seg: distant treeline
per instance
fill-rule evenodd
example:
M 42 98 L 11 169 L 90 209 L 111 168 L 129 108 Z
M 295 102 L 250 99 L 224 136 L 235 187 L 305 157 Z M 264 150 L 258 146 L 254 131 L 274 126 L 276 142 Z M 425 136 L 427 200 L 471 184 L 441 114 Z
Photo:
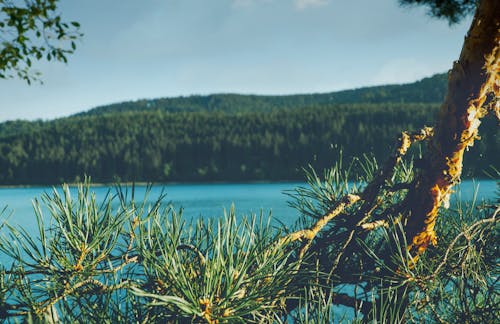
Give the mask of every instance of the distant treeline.
M 13 122 L 0 125 L 0 184 L 51 184 L 77 181 L 87 174 L 96 182 L 129 181 L 229 181 L 303 179 L 301 168 L 310 164 L 317 168 L 329 167 L 337 158 L 341 147 L 345 158 L 370 153 L 381 161 L 388 155 L 398 135 L 402 130 L 415 129 L 432 124 L 439 105 L 427 103 L 393 103 L 371 104 L 355 104 L 312 105 L 304 108 L 230 112 L 219 110 L 212 111 L 172 112 L 150 109 L 145 111 L 107 112 L 77 116 L 46 122 Z M 481 171 L 492 165 L 499 167 L 498 154 L 500 146 L 496 121 L 488 118 L 480 128 L 481 138 L 466 156 L 467 175 L 482 175 Z
M 218 94 L 202 96 L 195 96 L 139 100 L 119 103 L 95 108 L 77 115 L 78 116 L 108 113 L 160 110 L 168 112 L 209 111 L 238 112 L 258 112 L 271 111 L 277 109 L 287 109 L 338 104 L 377 103 L 439 103 L 443 101 L 447 87 L 447 74 L 438 74 L 410 84 L 376 86 L 328 93 L 273 96 L 230 94 Z

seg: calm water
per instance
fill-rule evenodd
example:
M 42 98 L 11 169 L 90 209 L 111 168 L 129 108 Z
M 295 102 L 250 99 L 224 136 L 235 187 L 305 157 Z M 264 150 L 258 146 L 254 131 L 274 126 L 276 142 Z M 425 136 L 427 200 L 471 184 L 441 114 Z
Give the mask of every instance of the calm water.
M 296 213 L 287 203 L 288 197 L 282 193 L 305 184 L 301 183 L 253 183 L 251 184 L 177 184 L 161 186 L 154 186 L 148 196 L 148 201 L 152 203 L 159 197 L 162 192 L 166 193 L 165 201 L 173 204 L 176 210 L 183 209 L 183 214 L 186 219 L 190 219 L 202 217 L 207 218 L 221 217 L 234 204 L 237 217 L 242 217 L 247 215 L 264 213 L 265 216 L 272 212 L 273 217 L 291 225 L 297 218 Z M 52 192 L 53 187 L 35 187 L 31 188 L 0 188 L 0 207 L 8 206 L 5 215 L 10 214 L 9 223 L 18 224 L 29 227 L 35 224 L 32 202 L 34 198 L 40 198 L 44 192 Z M 104 199 L 109 190 L 115 194 L 115 188 L 98 186 L 92 188 L 98 198 Z M 141 201 L 146 193 L 146 186 L 135 186 L 135 201 Z M 77 197 L 77 188 L 71 188 L 72 197 Z
M 258 214 L 262 211 L 266 215 L 272 213 L 274 219 L 289 225 L 293 224 L 298 216 L 294 209 L 288 206 L 287 200 L 291 199 L 282 192 L 291 190 L 299 186 L 305 186 L 305 183 L 246 183 L 244 184 L 178 184 L 153 187 L 149 200 L 153 200 L 160 195 L 163 188 L 166 193 L 166 200 L 172 202 L 177 209 L 183 207 L 184 215 L 188 219 L 201 217 L 208 218 L 221 216 L 234 204 L 236 208 L 237 217 L 253 214 Z M 0 188 L 0 207 L 8 206 L 4 216 L 10 213 L 9 223 L 23 226 L 30 229 L 36 225 L 31 201 L 45 192 L 51 192 L 52 187 L 34 187 L 32 188 Z M 463 182 L 460 187 L 459 194 L 454 194 L 454 199 L 470 200 L 473 196 L 476 189 L 478 199 L 494 199 L 496 194 L 496 180 L 482 180 L 481 183 L 468 180 Z M 110 188 L 106 187 L 94 187 L 97 197 L 103 198 Z M 145 196 L 146 186 L 136 186 L 136 200 L 140 199 Z M 76 188 L 72 188 L 72 194 L 76 197 Z
M 182 207 L 186 218 L 191 219 L 201 217 L 219 217 L 234 204 L 236 208 L 236 213 L 239 218 L 245 215 L 264 213 L 264 215 L 272 213 L 274 219 L 287 225 L 292 225 L 298 217 L 297 212 L 288 205 L 289 197 L 282 192 L 307 185 L 303 183 L 268 183 L 264 184 L 182 184 L 153 187 L 148 200 L 152 202 L 159 196 L 164 188 L 167 194 L 166 200 L 172 202 L 177 209 Z M 50 187 L 36 187 L 34 188 L 0 188 L 0 206 L 8 206 L 5 214 L 10 214 L 9 223 L 22 226 L 36 236 L 36 223 L 32 206 L 32 199 L 52 190 Z M 461 185 L 459 191 L 452 198 L 452 203 L 458 199 L 464 201 L 471 200 L 476 192 L 478 200 L 487 199 L 494 199 L 498 196 L 496 186 L 496 181 L 489 180 L 480 182 L 464 181 Z M 337 305 L 334 309 L 335 317 L 350 319 L 354 318 L 353 309 Z M 104 198 L 110 187 L 93 187 L 98 198 Z M 136 186 L 136 200 L 140 200 L 146 192 L 146 186 Z M 0 254 L 0 263 L 6 264 L 10 261 Z M 71 188 L 71 194 L 76 197 L 76 188 Z M 345 287 L 346 292 L 350 292 L 351 287 Z

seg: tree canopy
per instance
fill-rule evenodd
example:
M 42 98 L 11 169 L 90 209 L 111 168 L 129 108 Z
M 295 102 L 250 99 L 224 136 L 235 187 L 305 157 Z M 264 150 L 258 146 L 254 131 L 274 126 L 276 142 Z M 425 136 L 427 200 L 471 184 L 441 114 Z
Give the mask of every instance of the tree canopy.
M 463 175 L 464 154 L 478 138 L 478 129 L 488 113 L 499 115 L 500 35 L 500 1 L 481 0 L 459 58 L 449 73 L 447 94 L 439 109 L 435 126 L 402 132 L 381 166 L 368 157 L 346 165 L 339 159 L 320 176 L 314 171 L 308 172 L 308 186 L 295 189 L 291 203 L 301 216 L 296 228 L 275 230 L 265 220 L 254 217 L 238 222 L 233 208 L 226 217 L 212 222 L 201 218 L 195 223 L 186 223 L 171 206 L 165 206 L 163 194 L 151 203 L 146 196 L 142 202 L 134 200 L 135 194 L 121 189 L 98 202 L 87 180 L 73 197 L 68 186 L 43 196 L 44 209 L 38 200 L 34 201 L 38 236 L 2 222 L 8 234 L 0 236 L 0 252 L 12 260 L 11 266 L 0 267 L 0 318 L 13 322 L 113 322 L 128 323 L 147 322 L 264 323 L 293 321 L 299 323 L 343 321 L 334 315 L 333 303 L 353 308 L 354 322 L 393 323 L 451 322 L 492 323 L 499 319 L 498 266 L 499 252 L 494 242 L 498 241 L 498 203 L 463 205 L 447 210 L 450 194 Z M 19 122 L 3 126 L 0 168 L 9 178 L 9 162 L 24 171 L 18 177 L 29 177 L 32 159 L 56 173 L 76 163 L 58 164 L 63 158 L 83 155 L 90 165 L 105 164 L 103 174 L 108 174 L 115 161 L 112 156 L 99 157 L 100 151 L 143 157 L 147 166 L 162 165 L 164 154 L 158 155 L 158 148 L 166 147 L 184 161 L 207 163 L 207 148 L 212 149 L 228 163 L 240 157 L 238 152 L 222 152 L 225 142 L 248 144 L 261 141 L 266 149 L 264 155 L 284 158 L 276 170 L 285 167 L 289 157 L 302 154 L 288 151 L 285 138 L 297 138 L 298 147 L 311 148 L 312 139 L 340 140 L 346 131 L 357 131 L 356 136 L 346 136 L 352 148 L 371 140 L 373 150 L 380 149 L 383 132 L 409 115 L 427 118 L 423 104 L 385 103 L 381 105 L 354 104 L 261 111 L 231 112 L 200 109 L 194 112 L 176 112 L 157 110 L 97 113 L 32 126 Z M 465 15 L 472 1 L 402 1 L 430 5 L 431 14 L 454 21 Z M 404 159 L 414 143 L 427 141 L 427 149 L 415 163 Z M 186 155 L 186 146 L 171 143 L 194 145 L 193 156 Z M 251 152 L 246 158 L 261 162 L 263 157 Z M 78 137 L 87 146 L 86 150 L 74 147 Z M 173 172 L 169 163 L 163 166 L 163 174 Z M 217 134 L 217 140 L 206 142 L 209 133 Z M 188 129 L 180 137 L 176 132 L 182 126 Z M 211 167 L 196 170 L 204 174 L 216 168 Z M 393 115 L 384 115 L 389 108 L 396 108 Z M 359 166 L 361 171 L 351 174 L 353 165 Z M 51 151 L 43 150 L 47 138 Z M 435 230 L 439 232 L 441 241 L 438 246 Z M 142 122 L 131 124 L 126 119 Z
M 32 69 L 33 61 L 42 60 L 67 62 L 67 56 L 73 53 L 76 48 L 76 40 L 82 36 L 79 23 L 74 21 L 66 21 L 59 12 L 58 5 L 58 0 L 26 0 L 22 1 L 8 0 L 0 0 L 0 78 L 18 77 L 30 83 L 34 80 L 39 80 L 39 72 Z
M 219 111 L 164 112 L 159 110 L 121 112 L 79 116 L 45 122 L 12 122 L 0 124 L 0 184 L 53 184 L 78 181 L 87 173 L 95 182 L 132 181 L 170 182 L 176 181 L 303 180 L 302 168 L 310 164 L 317 169 L 327 168 L 339 158 L 339 150 L 347 158 L 369 154 L 381 161 L 389 154 L 395 138 L 402 130 L 414 130 L 430 124 L 439 107 L 437 103 L 375 104 L 359 104 L 320 105 L 301 108 L 254 112 L 250 110 L 234 113 Z M 485 176 L 482 171 L 493 166 L 499 167 L 494 152 L 500 150 L 500 143 L 494 120 L 490 120 L 482 126 L 485 135 L 473 148 L 466 160 L 466 176 Z M 418 157 L 418 150 L 413 154 Z
M 473 14 L 477 6 L 478 0 L 399 0 L 399 3 L 404 6 L 415 5 L 423 5 L 427 7 L 428 11 L 431 16 L 439 18 L 448 20 L 450 24 L 458 23 L 461 19 L 469 15 Z

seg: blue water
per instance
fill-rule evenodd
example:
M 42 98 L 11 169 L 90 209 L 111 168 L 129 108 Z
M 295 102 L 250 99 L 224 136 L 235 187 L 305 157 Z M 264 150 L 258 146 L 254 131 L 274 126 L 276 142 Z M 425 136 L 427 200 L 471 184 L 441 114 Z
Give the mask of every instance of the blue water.
M 293 208 L 289 207 L 287 202 L 288 198 L 283 192 L 306 184 L 300 183 L 248 183 L 244 184 L 177 184 L 161 186 L 153 186 L 148 195 L 147 201 L 152 203 L 160 196 L 162 192 L 166 193 L 165 202 L 171 202 L 176 210 L 182 209 L 184 219 L 206 218 L 219 218 L 234 205 L 236 214 L 239 218 L 254 214 L 258 215 L 262 212 L 264 216 L 271 214 L 276 221 L 283 222 L 289 225 L 293 224 L 297 218 L 297 214 Z M 0 188 L 0 208 L 7 206 L 3 216 L 9 215 L 8 219 L 9 223 L 29 227 L 36 225 L 32 204 L 33 198 L 40 198 L 45 192 L 52 193 L 53 187 L 32 187 L 30 188 Z M 98 198 L 103 199 L 108 192 L 115 193 L 115 188 L 98 186 L 92 188 Z M 146 186 L 135 186 L 135 201 L 142 201 L 146 193 Z M 76 198 L 77 194 L 77 189 L 73 187 L 70 191 L 72 196 Z
M 162 186 L 153 186 L 147 201 L 153 203 L 163 190 L 166 194 L 166 201 L 170 202 L 178 209 L 182 208 L 185 219 L 208 218 L 220 217 L 234 205 L 237 218 L 261 213 L 265 216 L 271 214 L 276 225 L 280 223 L 290 226 L 298 219 L 298 214 L 293 208 L 289 207 L 287 202 L 290 198 L 283 191 L 289 191 L 299 186 L 306 186 L 306 183 L 246 183 L 244 184 L 178 184 Z M 37 235 L 36 222 L 31 201 L 35 198 L 40 198 L 43 193 L 52 191 L 51 187 L 34 187 L 32 188 L 0 188 L 0 207 L 7 206 L 3 216 L 10 215 L 8 220 L 10 224 L 23 227 L 30 233 Z M 495 180 L 482 180 L 481 182 L 463 181 L 452 197 L 451 202 L 452 206 L 458 199 L 462 201 L 471 201 L 476 194 L 476 201 L 495 199 L 499 196 Z M 336 305 L 333 309 L 336 318 L 354 319 L 354 314 L 351 308 Z M 115 192 L 113 187 L 92 187 L 98 199 L 103 199 L 108 191 Z M 136 201 L 142 199 L 146 192 L 146 186 L 136 186 L 135 191 Z M 10 260 L 0 254 L 0 264 L 8 264 Z M 71 188 L 71 195 L 76 198 L 77 188 Z M 352 286 L 346 286 L 346 292 L 352 291 Z
M 176 209 L 183 208 L 183 214 L 186 219 L 191 219 L 200 217 L 207 218 L 219 217 L 224 215 L 224 210 L 228 211 L 234 203 L 237 217 L 242 217 L 262 213 L 266 216 L 272 213 L 273 219 L 290 226 L 298 219 L 298 214 L 293 208 L 289 207 L 287 202 L 290 198 L 283 193 L 299 186 L 306 186 L 306 183 L 243 183 L 241 184 L 175 184 L 163 186 L 153 186 L 147 200 L 154 201 L 164 189 L 166 196 L 166 201 L 172 202 Z M 7 206 L 2 218 L 10 214 L 9 223 L 24 226 L 29 230 L 36 225 L 32 204 L 33 198 L 40 198 L 43 193 L 52 191 L 52 187 L 33 187 L 29 188 L 0 188 L 0 208 Z M 493 199 L 497 196 L 496 181 L 492 180 L 482 180 L 478 182 L 466 180 L 460 186 L 452 197 L 452 202 L 458 198 L 464 201 L 471 200 L 477 191 L 477 200 L 486 199 Z M 92 187 L 98 198 L 103 198 L 110 189 L 114 192 L 113 187 Z M 136 200 L 142 199 L 146 191 L 146 186 L 136 186 L 135 191 Z M 76 198 L 76 188 L 72 188 L 71 192 Z

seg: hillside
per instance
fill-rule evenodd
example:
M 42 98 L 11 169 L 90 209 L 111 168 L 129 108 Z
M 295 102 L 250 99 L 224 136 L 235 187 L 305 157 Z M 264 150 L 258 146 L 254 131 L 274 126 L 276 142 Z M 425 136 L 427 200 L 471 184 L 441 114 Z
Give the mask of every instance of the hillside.
M 398 85 L 389 85 L 369 87 L 328 93 L 272 96 L 229 94 L 218 94 L 203 96 L 195 96 L 168 98 L 152 99 L 124 102 L 95 108 L 88 111 L 77 114 L 78 116 L 131 111 L 144 111 L 157 110 L 173 112 L 186 111 L 222 111 L 226 112 L 257 111 L 270 111 L 275 109 L 296 108 L 337 104 L 374 103 L 433 103 L 442 102 L 446 92 L 447 82 L 447 74 L 438 74 L 413 83 Z
M 76 181 L 89 174 L 95 182 L 130 181 L 230 181 L 303 179 L 302 167 L 310 164 L 319 169 L 329 167 L 338 157 L 341 148 L 346 159 L 368 153 L 380 160 L 384 159 L 390 151 L 395 139 L 402 130 L 409 130 L 432 124 L 440 103 L 428 102 L 408 102 L 411 98 L 422 100 L 422 92 L 427 86 L 435 90 L 434 100 L 444 95 L 437 83 L 443 83 L 443 75 L 438 75 L 413 84 L 366 88 L 326 94 L 272 97 L 267 96 L 219 95 L 131 102 L 97 108 L 75 116 L 42 122 L 13 121 L 0 124 L 0 184 L 53 184 Z M 485 119 L 480 131 L 482 138 L 466 157 L 466 176 L 483 174 L 481 170 L 494 166 L 500 168 L 497 156 L 500 149 L 499 132 L 494 119 Z M 343 103 L 321 103 L 326 97 L 353 102 Z M 147 107 L 146 102 L 161 102 L 163 106 Z M 360 101 L 384 101 L 377 103 Z

